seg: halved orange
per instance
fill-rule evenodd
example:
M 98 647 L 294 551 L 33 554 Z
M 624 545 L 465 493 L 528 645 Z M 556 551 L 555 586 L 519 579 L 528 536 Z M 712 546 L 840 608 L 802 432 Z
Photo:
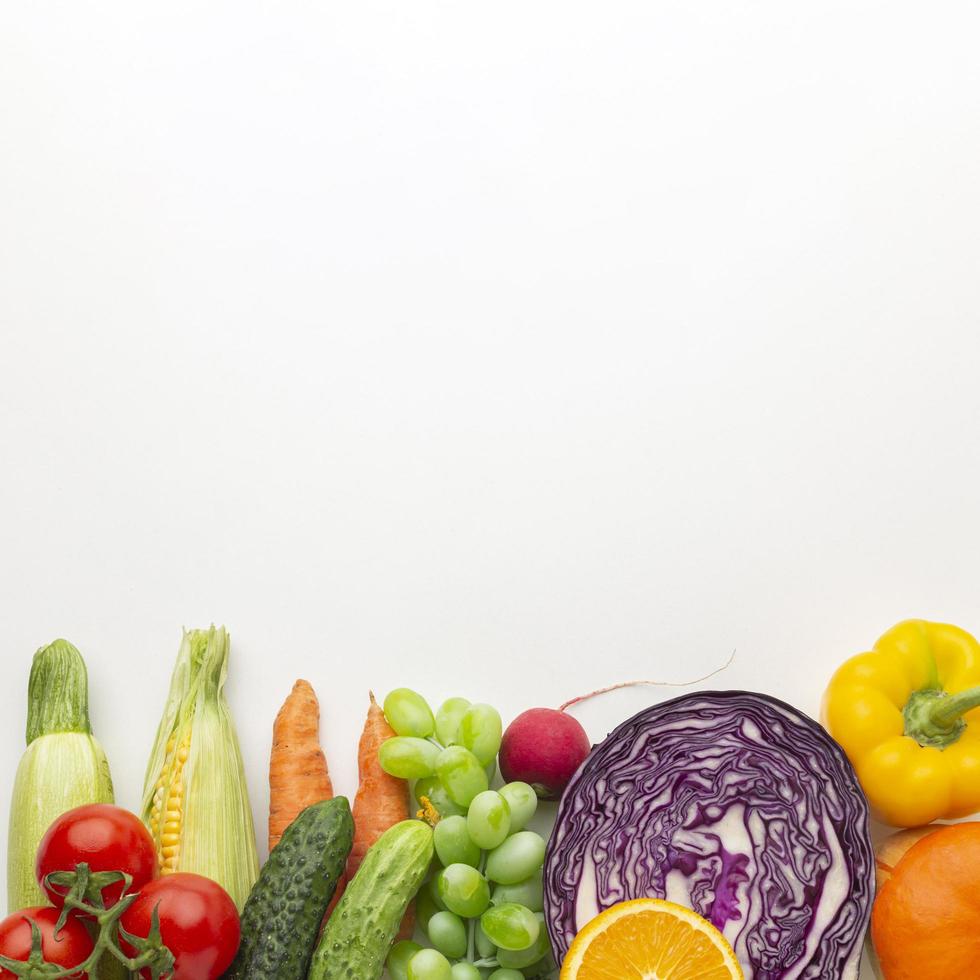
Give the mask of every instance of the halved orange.
M 727 940 L 710 922 L 691 910 L 671 902 L 658 899 L 635 899 L 612 906 L 587 924 L 576 937 L 562 965 L 560 980 L 743 980 L 744 975 Z

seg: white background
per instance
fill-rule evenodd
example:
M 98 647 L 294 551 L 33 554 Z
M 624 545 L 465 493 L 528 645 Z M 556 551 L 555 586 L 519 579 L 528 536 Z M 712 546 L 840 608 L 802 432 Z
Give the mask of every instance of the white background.
M 134 807 L 183 625 L 227 624 L 234 638 L 230 688 L 263 837 L 270 722 L 296 675 L 309 677 L 322 697 L 324 742 L 339 789 L 353 791 L 354 749 L 368 692 L 407 683 L 437 699 L 454 692 L 497 702 L 506 716 L 631 676 L 684 680 L 739 654 L 721 685 L 764 689 L 814 713 L 834 665 L 905 616 L 938 617 L 980 630 L 978 380 L 980 309 L 980 16 L 973 2 L 663 0 L 629 3 L 6 3 L 0 6 L 0 715 L 0 809 L 4 810 L 22 742 L 30 654 L 58 634 L 79 645 L 90 666 L 93 723 L 110 756 L 120 802 Z M 594 737 L 665 692 L 645 688 L 611 696 L 579 712 Z

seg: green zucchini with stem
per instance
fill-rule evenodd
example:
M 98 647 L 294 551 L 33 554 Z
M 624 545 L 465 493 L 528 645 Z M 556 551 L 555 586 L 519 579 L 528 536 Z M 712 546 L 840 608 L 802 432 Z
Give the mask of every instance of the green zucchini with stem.
M 106 755 L 90 729 L 87 672 L 81 653 L 69 642 L 60 638 L 35 653 L 28 686 L 27 749 L 19 763 L 12 792 L 8 844 L 8 912 L 48 903 L 35 879 L 35 859 L 40 840 L 52 822 L 64 812 L 85 804 L 114 802 L 113 787 Z

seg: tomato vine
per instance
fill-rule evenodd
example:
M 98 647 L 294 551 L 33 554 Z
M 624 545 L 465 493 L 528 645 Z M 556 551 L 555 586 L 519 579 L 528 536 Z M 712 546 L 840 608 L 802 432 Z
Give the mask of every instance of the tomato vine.
M 138 892 L 129 893 L 133 877 L 123 872 L 91 872 L 87 863 L 79 863 L 73 871 L 59 871 L 46 876 L 44 884 L 66 890 L 63 907 L 54 931 L 56 938 L 73 912 L 95 924 L 98 930 L 92 953 L 84 962 L 71 967 L 63 967 L 44 961 L 41 931 L 37 924 L 25 916 L 31 927 L 31 953 L 26 961 L 0 955 L 0 966 L 22 980 L 60 980 L 92 973 L 107 953 L 133 972 L 148 970 L 152 980 L 161 980 L 172 975 L 174 968 L 174 956 L 162 942 L 157 908 L 153 910 L 149 934 L 146 938 L 130 935 L 120 924 L 119 919 L 138 897 Z M 121 882 L 123 886 L 122 896 L 107 909 L 102 896 L 104 888 Z M 120 940 L 135 951 L 136 956 L 128 956 L 120 946 Z

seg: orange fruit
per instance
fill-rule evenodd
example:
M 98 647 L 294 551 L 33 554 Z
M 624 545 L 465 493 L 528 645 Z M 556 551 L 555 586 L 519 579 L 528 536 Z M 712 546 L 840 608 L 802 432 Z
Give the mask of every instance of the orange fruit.
M 743 980 L 743 973 L 727 940 L 710 922 L 691 910 L 671 902 L 658 899 L 635 899 L 612 906 L 590 922 L 578 933 L 562 965 L 560 980 L 709 980 Z
M 980 890 L 980 821 L 941 827 L 918 841 L 898 860 L 875 899 L 872 916 L 872 938 L 884 977 L 888 980 L 964 980 L 978 976 L 980 957 Z

